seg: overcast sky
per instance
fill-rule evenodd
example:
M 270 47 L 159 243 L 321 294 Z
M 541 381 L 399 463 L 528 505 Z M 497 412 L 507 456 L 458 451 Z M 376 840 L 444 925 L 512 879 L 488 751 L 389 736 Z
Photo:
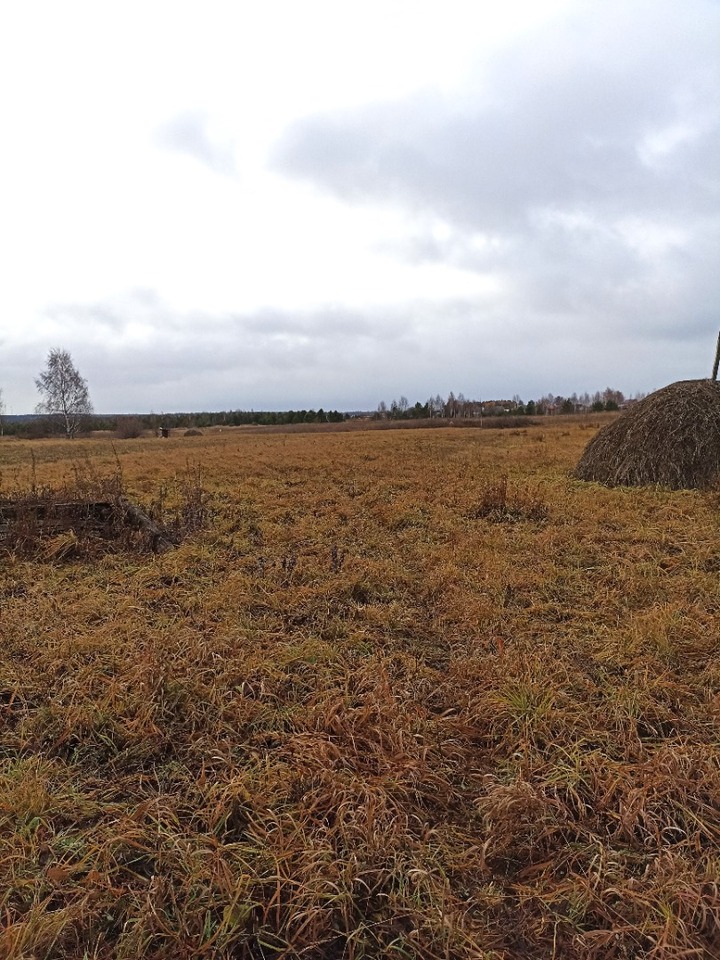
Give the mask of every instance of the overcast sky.
M 30 412 L 39 400 L 33 383 L 52 346 L 70 350 L 98 412 L 310 408 L 366 409 L 404 394 L 412 402 L 452 390 L 483 399 L 615 388 L 631 393 L 710 373 L 720 320 L 720 3 L 716 0 L 295 0 L 26 2 L 2 4 L 0 15 L 0 383 L 9 413 Z

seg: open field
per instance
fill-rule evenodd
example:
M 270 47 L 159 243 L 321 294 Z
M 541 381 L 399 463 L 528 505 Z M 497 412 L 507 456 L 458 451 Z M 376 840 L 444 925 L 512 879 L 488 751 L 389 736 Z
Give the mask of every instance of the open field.
M 145 508 L 172 510 L 200 498 L 204 523 L 171 552 L 155 555 L 122 543 L 81 541 L 68 557 L 44 548 L 0 555 L 0 957 L 6 958 L 448 958 L 718 958 L 720 948 L 720 494 L 603 488 L 568 476 L 592 432 L 591 425 L 567 422 L 528 430 L 428 430 L 256 435 L 232 431 L 169 440 L 0 442 L 1 498 L 45 484 L 98 486 L 108 477 Z

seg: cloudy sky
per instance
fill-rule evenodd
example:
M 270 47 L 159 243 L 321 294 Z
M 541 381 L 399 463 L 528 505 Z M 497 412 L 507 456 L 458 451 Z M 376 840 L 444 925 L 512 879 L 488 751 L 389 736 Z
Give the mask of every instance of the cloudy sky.
M 1 6 L 0 23 L 0 384 L 9 413 L 31 412 L 38 399 L 33 382 L 53 346 L 69 349 L 100 412 L 218 409 L 370 408 L 404 394 L 412 401 L 452 390 L 477 399 L 618 388 L 632 395 L 680 379 L 709 375 L 720 321 L 720 5 L 717 0 L 283 0 L 92 2 L 28 0 Z

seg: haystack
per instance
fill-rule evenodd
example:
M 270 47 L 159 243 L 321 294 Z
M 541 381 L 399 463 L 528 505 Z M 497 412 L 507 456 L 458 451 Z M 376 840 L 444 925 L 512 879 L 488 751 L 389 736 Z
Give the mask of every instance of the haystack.
M 589 442 L 575 470 L 577 479 L 599 482 L 610 486 L 621 485 L 636 486 L 656 484 L 672 488 L 707 488 L 720 480 L 720 383 L 714 380 L 703 379 L 676 382 L 655 392 L 633 405 L 617 419 L 600 430 Z

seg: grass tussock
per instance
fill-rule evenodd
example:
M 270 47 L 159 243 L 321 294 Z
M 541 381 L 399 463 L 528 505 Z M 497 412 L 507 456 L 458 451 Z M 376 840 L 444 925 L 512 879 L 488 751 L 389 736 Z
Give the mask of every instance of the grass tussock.
M 584 440 L 582 429 L 548 427 L 542 445 L 519 433 L 464 431 L 199 438 L 204 474 L 186 468 L 184 439 L 129 441 L 119 454 L 96 440 L 85 444 L 98 476 L 120 465 L 124 494 L 153 516 L 195 529 L 173 552 L 78 551 L 72 563 L 47 563 L 39 551 L 5 550 L 0 568 L 0 955 L 11 960 L 30 958 L 274 958 L 488 958 L 716 958 L 720 941 L 720 725 L 720 678 L 717 631 L 718 519 L 713 498 L 687 492 L 591 489 L 567 478 Z M 35 489 L 58 489 L 68 472 L 66 442 L 37 444 Z M 34 475 L 14 441 L 2 441 L 0 455 L 26 490 Z M 472 500 L 490 507 L 475 520 L 467 523 Z
M 548 518 L 548 507 L 538 493 L 525 491 L 511 485 L 506 474 L 484 483 L 481 487 L 479 501 L 467 512 L 470 519 L 484 519 L 494 522 L 542 521 Z

